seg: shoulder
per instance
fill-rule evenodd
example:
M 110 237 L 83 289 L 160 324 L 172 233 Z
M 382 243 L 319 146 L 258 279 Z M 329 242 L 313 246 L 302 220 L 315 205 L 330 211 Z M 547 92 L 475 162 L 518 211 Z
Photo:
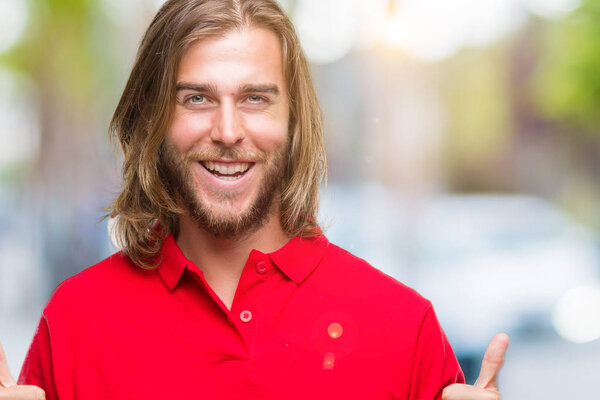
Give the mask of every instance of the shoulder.
M 336 245 L 329 243 L 328 250 L 323 258 L 320 266 L 317 270 L 320 274 L 319 278 L 331 288 L 344 295 L 366 300 L 372 299 L 378 303 L 379 307 L 388 308 L 395 308 L 399 307 L 409 309 L 423 317 L 431 307 L 431 303 L 416 291 L 392 277 L 377 269 L 362 258 L 358 257 Z
M 85 269 L 81 272 L 65 280 L 56 287 L 43 311 L 46 316 L 86 308 L 91 308 L 105 304 L 108 298 L 112 297 L 146 276 L 155 274 L 155 271 L 148 271 L 140 268 L 121 252 L 118 252 L 96 264 Z
M 335 245 L 329 243 L 327 250 L 319 265 L 305 282 L 314 300 L 311 309 L 318 323 L 324 322 L 325 326 L 333 320 L 352 330 L 359 332 L 362 338 L 369 338 L 368 342 L 363 342 L 365 352 L 372 355 L 383 354 L 393 354 L 396 359 L 390 365 L 404 364 L 411 359 L 405 356 L 413 353 L 419 339 L 424 333 L 423 326 L 428 334 L 436 330 L 434 324 L 425 326 L 428 316 L 433 315 L 431 302 L 411 288 L 377 269 L 366 261 Z M 386 355 L 385 362 L 390 362 Z

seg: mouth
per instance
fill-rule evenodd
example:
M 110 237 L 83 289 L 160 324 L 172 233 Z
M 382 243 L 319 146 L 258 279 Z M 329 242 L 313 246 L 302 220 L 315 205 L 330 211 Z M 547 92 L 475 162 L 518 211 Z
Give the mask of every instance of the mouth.
M 251 168 L 255 164 L 252 162 L 235 162 L 201 161 L 201 164 L 205 169 L 216 177 L 223 180 L 234 180 L 241 179 Z

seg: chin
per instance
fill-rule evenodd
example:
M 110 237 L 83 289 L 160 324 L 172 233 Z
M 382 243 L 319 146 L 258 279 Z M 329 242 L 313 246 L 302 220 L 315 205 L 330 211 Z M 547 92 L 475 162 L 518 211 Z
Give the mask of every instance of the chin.
M 254 203 L 246 198 L 240 201 L 236 199 L 226 199 L 216 200 L 209 202 L 203 202 L 197 203 L 204 212 L 214 217 L 214 218 L 227 220 L 232 219 L 243 218 L 243 216 L 249 213 Z

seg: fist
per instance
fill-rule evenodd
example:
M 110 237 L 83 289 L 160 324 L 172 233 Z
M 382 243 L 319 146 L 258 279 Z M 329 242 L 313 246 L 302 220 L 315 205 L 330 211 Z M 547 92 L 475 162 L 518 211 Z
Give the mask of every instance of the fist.
M 506 350 L 509 343 L 509 337 L 505 334 L 501 333 L 494 336 L 486 351 L 483 359 L 479 376 L 477 380 L 473 386 L 461 384 L 457 384 L 451 385 L 445 388 L 442 394 L 442 400 L 501 400 L 501 396 L 498 389 L 497 378 L 499 372 L 503 364 Z
M 14 386 L 4 387 L 5 388 L 0 387 L 0 400 L 45 400 L 45 392 L 40 388 L 36 386 L 30 385 L 12 385 Z
M 41 388 L 30 385 L 17 385 L 12 375 L 9 370 L 5 354 L 1 344 L 0 347 L 0 400 L 45 400 L 45 393 Z

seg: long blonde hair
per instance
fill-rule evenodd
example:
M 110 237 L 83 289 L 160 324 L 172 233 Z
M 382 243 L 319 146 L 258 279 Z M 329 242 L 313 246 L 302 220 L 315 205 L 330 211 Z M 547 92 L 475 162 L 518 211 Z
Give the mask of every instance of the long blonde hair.
M 164 173 L 159 167 L 160 152 L 172 119 L 175 103 L 176 75 L 180 59 L 191 43 L 207 37 L 224 34 L 232 30 L 251 26 L 269 29 L 279 38 L 282 48 L 284 76 L 287 82 L 290 111 L 291 147 L 281 187 L 281 225 L 288 235 L 312 236 L 320 232 L 316 219 L 319 199 L 319 186 L 326 175 L 326 155 L 323 141 L 322 116 L 306 59 L 292 24 L 274 0 L 169 0 L 159 10 L 145 34 L 139 48 L 135 64 L 110 124 L 111 139 L 120 144 L 124 156 L 123 171 L 124 185 L 122 191 L 108 209 L 108 217 L 115 218 L 114 231 L 121 248 L 136 264 L 144 268 L 153 268 L 159 261 L 157 257 L 164 238 L 170 233 L 177 234 L 179 229 L 179 216 L 183 211 L 179 206 Z M 156 221 L 160 221 L 160 229 L 154 229 Z

